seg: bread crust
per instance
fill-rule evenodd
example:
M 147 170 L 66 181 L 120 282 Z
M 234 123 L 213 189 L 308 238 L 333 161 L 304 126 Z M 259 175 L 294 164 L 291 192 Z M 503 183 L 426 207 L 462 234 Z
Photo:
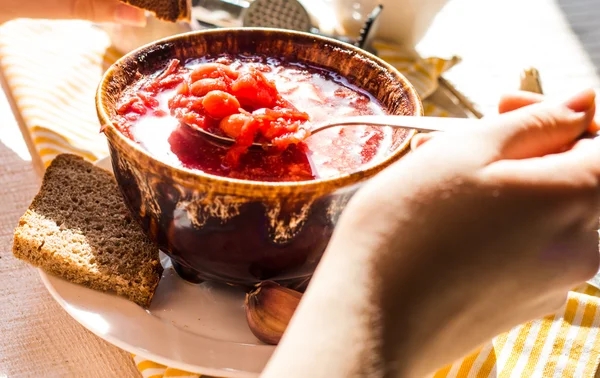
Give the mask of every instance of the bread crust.
M 152 13 L 159 19 L 170 22 L 176 22 L 180 21 L 191 22 L 191 0 L 170 0 L 166 1 L 160 0 L 120 0 L 123 2 L 132 6 L 146 10 Z
M 112 174 L 74 155 L 63 154 L 56 157 L 46 171 L 40 190 L 19 222 L 14 234 L 13 255 L 49 273 L 96 290 L 115 293 L 132 301 L 143 307 L 149 306 L 163 271 L 159 258 L 158 247 L 147 238 L 138 224 L 131 218 Z

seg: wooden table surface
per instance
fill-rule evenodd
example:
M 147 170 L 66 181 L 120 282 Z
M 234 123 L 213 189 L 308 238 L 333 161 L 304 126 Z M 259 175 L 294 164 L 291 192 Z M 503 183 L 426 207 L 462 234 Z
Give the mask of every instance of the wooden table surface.
M 519 74 L 524 67 L 534 66 L 541 71 L 545 92 L 550 95 L 564 96 L 583 87 L 600 88 L 598 69 L 600 63 L 600 30 L 597 26 L 600 18 L 600 0 L 452 0 L 439 16 L 428 34 L 417 48 L 425 55 L 460 56 L 465 60 L 446 76 L 487 113 L 493 112 L 500 93 L 517 89 L 519 82 Z M 11 253 L 13 229 L 39 187 L 39 178 L 32 167 L 31 158 L 5 96 L 0 92 L 0 336 L 0 377 L 140 377 L 129 355 L 94 336 L 74 321 L 55 303 L 42 285 L 36 270 L 14 259 Z

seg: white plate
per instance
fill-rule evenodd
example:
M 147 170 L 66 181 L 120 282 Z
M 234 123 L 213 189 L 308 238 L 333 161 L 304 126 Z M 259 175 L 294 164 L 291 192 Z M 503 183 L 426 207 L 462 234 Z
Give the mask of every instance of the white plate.
M 148 311 L 123 298 L 89 289 L 39 271 L 42 281 L 56 301 L 77 321 L 99 337 L 129 352 L 168 366 L 192 372 L 220 377 L 254 377 L 258 376 L 274 350 L 274 346 L 264 345 L 252 335 L 246 322 L 243 305 L 244 293 L 237 288 L 211 283 L 193 285 L 181 279 L 172 268 L 169 259 L 161 253 L 162 262 L 165 270 Z M 111 170 L 109 159 L 102 159 L 96 165 Z

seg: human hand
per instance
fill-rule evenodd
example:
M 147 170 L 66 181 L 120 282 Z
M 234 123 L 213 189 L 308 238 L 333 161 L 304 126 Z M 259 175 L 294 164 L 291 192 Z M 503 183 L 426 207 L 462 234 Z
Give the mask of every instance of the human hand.
M 498 107 L 498 111 L 501 115 L 527 106 L 543 102 L 546 99 L 544 95 L 532 92 L 522 91 L 518 91 L 513 93 L 507 94 L 500 99 Z M 411 141 L 411 148 L 414 150 L 435 136 L 440 134 L 437 132 L 431 132 L 429 133 L 421 133 L 416 135 Z M 592 134 L 600 132 L 600 125 L 595 118 L 591 123 L 587 131 Z
M 593 123 L 595 100 L 594 91 L 585 91 L 561 104 L 546 102 L 525 106 L 534 102 L 525 94 L 503 99 L 501 110 L 515 110 L 503 115 L 483 120 L 480 127 L 417 138 L 416 151 L 378 175 L 356 194 L 342 215 L 331 242 L 274 358 L 294 349 L 294 359 L 285 361 L 288 372 L 296 369 L 312 376 L 423 376 L 464 355 L 480 344 L 520 323 L 553 312 L 563 304 L 568 291 L 598 272 L 599 262 L 597 227 L 600 214 L 600 142 L 596 140 L 577 140 Z M 267 368 L 267 374 L 278 367 L 276 362 Z
M 600 143 L 590 140 L 575 141 L 591 124 L 595 113 L 594 94 L 588 90 L 564 105 L 543 103 L 520 109 L 486 121 L 487 125 L 477 130 L 436 135 L 404 161 L 384 173 L 358 194 L 348 212 L 349 228 L 373 226 L 365 231 L 379 236 L 378 241 L 365 237 L 364 243 L 383 252 L 374 265 L 372 275 L 396 283 L 388 287 L 389 292 L 381 297 L 383 312 L 391 318 L 400 317 L 409 302 L 421 309 L 401 327 L 396 327 L 397 337 L 428 325 L 421 335 L 415 335 L 412 351 L 429 339 L 421 366 L 432 366 L 432 355 L 443 356 L 442 351 L 454 351 L 456 358 L 487 339 L 522 322 L 551 313 L 563 304 L 568 291 L 597 272 L 599 264 L 597 222 L 599 215 Z M 516 98 L 504 98 L 500 111 L 509 111 L 532 102 L 524 94 Z M 391 300 L 402 288 L 408 288 L 401 303 Z M 452 330 L 446 329 L 448 320 L 453 320 Z M 405 271 L 400 265 L 411 267 Z
M 78 19 L 87 20 L 95 22 L 109 22 L 125 24 L 135 26 L 143 26 L 147 23 L 144 11 L 126 4 L 118 0 L 56 0 L 34 1 L 10 0 L 0 0 L 0 7 L 2 11 L 0 15 L 0 23 L 17 18 L 36 18 L 59 19 Z

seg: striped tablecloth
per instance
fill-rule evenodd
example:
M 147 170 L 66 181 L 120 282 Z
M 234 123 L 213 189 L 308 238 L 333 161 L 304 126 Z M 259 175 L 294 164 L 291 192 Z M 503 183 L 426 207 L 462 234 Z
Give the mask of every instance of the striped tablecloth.
M 25 139 L 40 171 L 60 152 L 70 152 L 79 154 L 92 161 L 107 155 L 106 143 L 99 130 L 94 107 L 94 97 L 96 86 L 106 66 L 118 58 L 119 54 L 110 47 L 109 37 L 100 29 L 86 22 L 46 22 L 22 20 L 4 25 L 0 29 L 0 66 L 9 94 L 13 100 Z M 499 336 L 470 355 L 437 372 L 434 377 L 529 377 L 534 376 L 575 377 L 593 377 L 599 362 L 600 340 L 598 333 L 600 325 L 600 290 L 591 285 L 585 285 L 571 292 L 566 306 L 556 314 L 517 327 Z M 409 77 L 425 100 L 428 115 L 448 115 L 448 111 L 426 100 L 437 88 L 437 76 L 459 62 L 456 58 L 446 60 L 436 58 L 413 60 L 393 46 L 379 43 L 378 49 L 383 56 Z M 183 372 L 160 365 L 135 355 L 135 363 L 144 377 L 198 377 L 198 374 Z

